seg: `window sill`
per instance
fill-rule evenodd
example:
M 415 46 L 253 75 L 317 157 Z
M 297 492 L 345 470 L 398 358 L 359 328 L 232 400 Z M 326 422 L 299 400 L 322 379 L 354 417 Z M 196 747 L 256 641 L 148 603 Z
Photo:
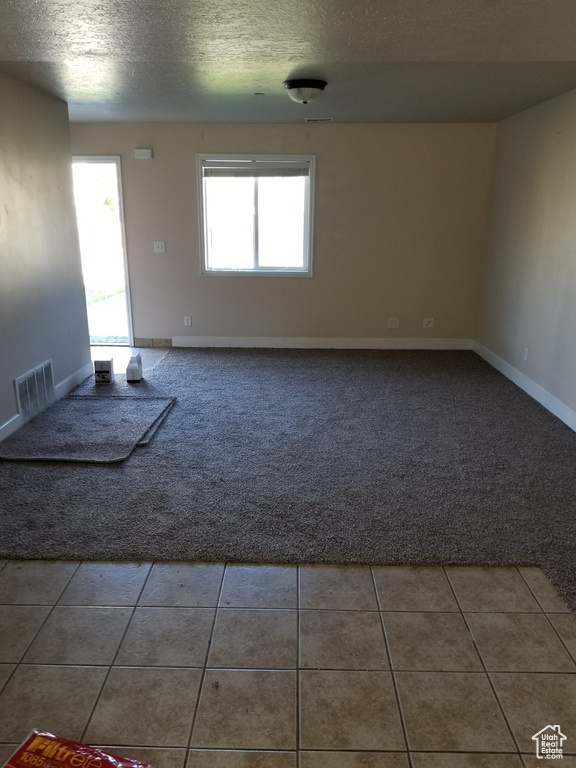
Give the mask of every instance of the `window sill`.
M 313 277 L 311 270 L 306 271 L 276 270 L 201 270 L 201 276 L 206 277 L 254 277 L 307 278 Z

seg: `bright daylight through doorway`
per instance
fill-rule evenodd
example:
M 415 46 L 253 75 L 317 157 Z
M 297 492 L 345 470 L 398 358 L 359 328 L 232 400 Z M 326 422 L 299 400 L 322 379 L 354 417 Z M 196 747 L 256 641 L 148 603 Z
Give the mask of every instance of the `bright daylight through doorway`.
M 90 339 L 91 345 L 129 345 L 131 341 L 123 230 L 122 205 L 120 193 L 118 158 L 74 158 L 73 165 L 74 189 L 87 308 Z

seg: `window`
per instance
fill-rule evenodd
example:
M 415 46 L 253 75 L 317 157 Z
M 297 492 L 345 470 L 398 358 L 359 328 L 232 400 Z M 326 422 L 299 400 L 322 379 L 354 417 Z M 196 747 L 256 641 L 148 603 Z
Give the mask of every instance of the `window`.
M 202 274 L 219 274 L 311 276 L 312 213 L 314 157 L 310 156 L 198 155 L 198 164 L 201 198 L 201 230 Z

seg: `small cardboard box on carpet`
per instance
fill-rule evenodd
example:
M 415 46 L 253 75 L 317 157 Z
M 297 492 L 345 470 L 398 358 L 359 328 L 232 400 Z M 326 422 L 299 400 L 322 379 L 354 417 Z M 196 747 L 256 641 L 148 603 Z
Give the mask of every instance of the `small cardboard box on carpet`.
M 113 359 L 108 359 L 106 360 L 102 360 L 94 361 L 94 369 L 95 383 L 112 383 L 114 380 L 114 376 Z
M 18 749 L 5 765 L 5 768 L 113 768 L 152 768 L 151 766 L 131 759 L 116 756 L 105 752 L 100 749 L 83 744 L 45 732 L 37 730 L 33 730 L 26 740 Z

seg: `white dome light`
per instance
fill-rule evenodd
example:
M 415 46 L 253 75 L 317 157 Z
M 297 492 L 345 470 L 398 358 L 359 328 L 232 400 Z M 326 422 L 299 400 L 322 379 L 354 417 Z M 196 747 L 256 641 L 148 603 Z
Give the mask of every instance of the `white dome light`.
M 327 84 L 325 81 L 312 79 L 290 79 L 283 82 L 283 84 L 289 96 L 293 101 L 304 104 L 314 100 L 322 93 Z

